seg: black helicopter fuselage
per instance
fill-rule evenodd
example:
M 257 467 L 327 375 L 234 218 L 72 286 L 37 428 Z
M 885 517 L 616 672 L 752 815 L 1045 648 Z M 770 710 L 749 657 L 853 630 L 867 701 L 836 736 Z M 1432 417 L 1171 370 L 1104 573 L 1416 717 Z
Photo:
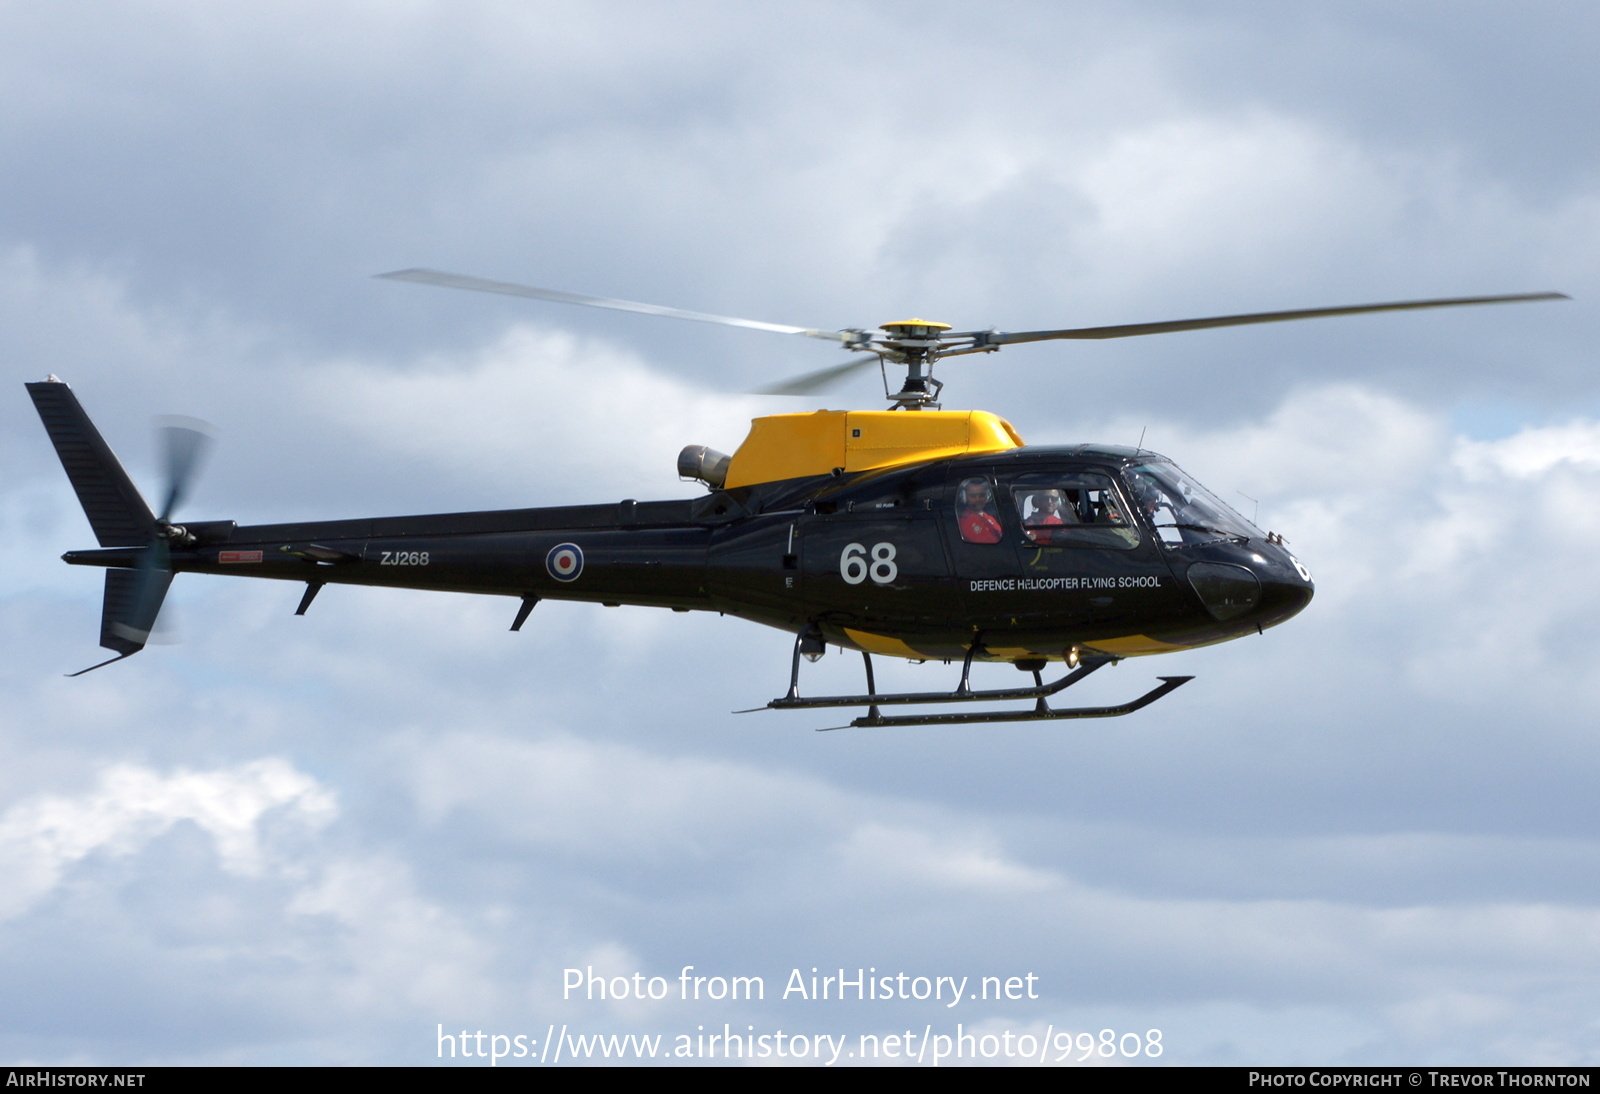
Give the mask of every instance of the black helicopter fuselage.
M 914 659 L 959 659 L 976 648 L 979 660 L 1059 660 L 1075 649 L 1121 656 L 1205 645 L 1256 632 L 1294 616 L 1313 596 L 1309 575 L 1276 538 L 1258 532 L 1182 523 L 1141 504 L 1136 470 L 1165 463 L 1147 451 L 1101 446 L 1031 447 L 857 473 L 841 473 L 740 487 L 690 499 L 246 526 L 227 521 L 188 523 L 171 540 L 169 570 L 305 582 L 301 611 L 324 585 L 386 586 L 522 598 L 517 627 L 540 598 L 713 611 L 798 633 L 812 628 L 831 644 Z M 68 552 L 69 563 L 139 570 L 148 546 Z M 1050 487 L 1083 512 L 1048 527 L 1026 524 L 1028 507 Z M 994 526 L 973 541 L 961 491 L 982 480 Z M 1087 484 L 1100 486 L 1094 504 L 1116 507 L 1116 527 L 1093 523 Z

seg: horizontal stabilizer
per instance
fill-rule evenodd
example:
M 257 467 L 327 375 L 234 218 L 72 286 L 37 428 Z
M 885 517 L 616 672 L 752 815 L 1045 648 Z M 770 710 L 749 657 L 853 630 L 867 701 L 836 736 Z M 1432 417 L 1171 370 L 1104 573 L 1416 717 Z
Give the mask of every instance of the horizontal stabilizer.
M 54 379 L 26 386 L 101 547 L 146 545 L 151 539 L 156 518 L 66 383 Z

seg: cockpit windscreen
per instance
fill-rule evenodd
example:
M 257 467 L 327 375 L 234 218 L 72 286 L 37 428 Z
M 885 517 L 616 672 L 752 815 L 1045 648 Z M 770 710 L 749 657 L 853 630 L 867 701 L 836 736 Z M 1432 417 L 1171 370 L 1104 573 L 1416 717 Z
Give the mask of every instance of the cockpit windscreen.
M 1170 546 L 1209 542 L 1225 539 L 1249 540 L 1266 538 L 1260 530 L 1175 465 L 1166 461 L 1153 461 L 1125 469 L 1124 474 L 1136 503 L 1154 527 L 1161 541 Z

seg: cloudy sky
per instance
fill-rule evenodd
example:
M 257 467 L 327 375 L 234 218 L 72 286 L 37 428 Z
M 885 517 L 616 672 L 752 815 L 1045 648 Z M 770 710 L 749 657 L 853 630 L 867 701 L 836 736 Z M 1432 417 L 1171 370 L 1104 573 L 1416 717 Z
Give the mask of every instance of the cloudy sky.
M 0 4 L 0 467 L 0 1058 L 13 1063 L 428 1063 L 444 1028 L 547 1044 L 551 1028 L 571 1033 L 848 1035 L 945 1034 L 1161 1033 L 1162 1063 L 1592 1063 L 1600 1057 L 1599 586 L 1590 557 L 1600 534 L 1600 154 L 1596 8 L 1578 3 L 1125 4 Z M 876 375 L 810 405 L 738 393 L 836 360 L 820 342 L 372 281 L 371 274 L 412 264 L 810 327 L 866 326 L 916 313 L 967 327 L 1058 327 L 1420 297 L 1561 289 L 1574 301 L 1038 347 L 948 364 L 946 404 L 1000 412 L 1032 443 L 1145 440 L 1288 539 L 1319 581 L 1312 607 L 1266 637 L 1107 670 L 1083 688 L 1109 703 L 1168 673 L 1198 678 L 1162 704 L 1119 722 L 815 734 L 816 715 L 730 715 L 780 692 L 791 639 L 733 619 L 543 603 L 519 635 L 502 600 L 330 588 L 297 619 L 298 588 L 187 576 L 168 600 L 180 642 L 73 681 L 97 656 L 100 577 L 57 560 L 93 540 L 20 385 L 53 372 L 67 380 L 148 493 L 155 494 L 154 415 L 202 416 L 222 439 L 184 516 L 257 522 L 688 495 L 672 464 L 684 443 L 734 449 L 754 414 L 876 404 Z M 840 1002 L 780 998 L 792 970 L 939 977 L 1032 976 L 1034 999 Z M 565 968 L 670 983 L 661 1001 L 563 999 Z M 765 979 L 764 1001 L 679 1000 L 680 969 Z M 853 689 L 859 662 L 831 655 L 807 680 Z M 881 668 L 892 683 L 941 687 L 943 666 Z

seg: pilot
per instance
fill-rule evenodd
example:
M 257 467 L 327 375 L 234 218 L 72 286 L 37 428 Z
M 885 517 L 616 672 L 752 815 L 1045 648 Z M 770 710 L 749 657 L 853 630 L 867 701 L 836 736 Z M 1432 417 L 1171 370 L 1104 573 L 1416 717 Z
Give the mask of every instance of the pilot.
M 994 508 L 991 488 L 984 478 L 970 478 L 961 484 L 958 499 L 958 524 L 961 536 L 966 543 L 991 544 L 1001 542 L 1002 529 Z
M 1161 490 L 1153 484 L 1143 475 L 1135 473 L 1131 478 L 1132 489 L 1137 503 L 1147 516 L 1153 520 L 1158 510 L 1164 506 L 1171 508 Z

